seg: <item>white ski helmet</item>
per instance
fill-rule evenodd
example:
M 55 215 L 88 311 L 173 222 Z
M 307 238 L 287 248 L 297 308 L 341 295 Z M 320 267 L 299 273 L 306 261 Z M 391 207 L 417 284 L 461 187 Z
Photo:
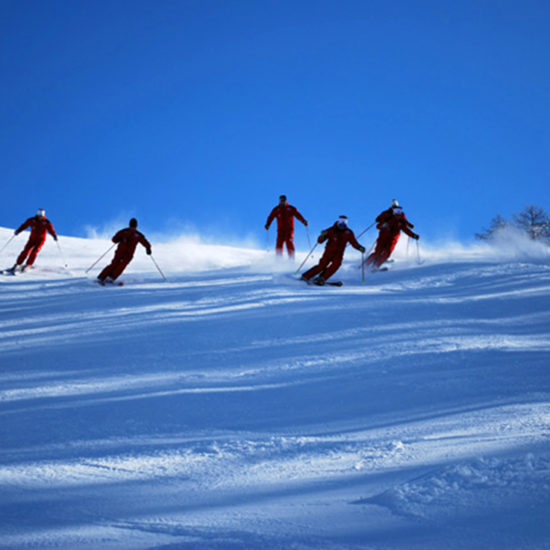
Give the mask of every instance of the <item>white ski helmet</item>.
M 393 208 L 401 208 L 401 207 L 398 202 L 396 198 L 392 199 L 391 206 Z
M 41 208 L 37 210 L 37 216 L 41 217 L 45 217 L 45 210 Z
M 348 227 L 348 220 L 347 216 L 343 215 L 340 215 L 336 223 L 337 223 L 338 227 L 342 228 L 343 229 Z

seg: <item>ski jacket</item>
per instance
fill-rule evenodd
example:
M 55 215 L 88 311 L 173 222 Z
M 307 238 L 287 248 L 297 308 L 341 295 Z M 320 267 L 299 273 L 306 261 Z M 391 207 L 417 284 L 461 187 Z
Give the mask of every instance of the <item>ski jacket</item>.
M 142 244 L 148 252 L 151 248 L 151 244 L 147 240 L 143 234 L 136 229 L 129 227 L 119 231 L 112 237 L 112 242 L 118 243 L 116 254 L 120 257 L 132 258 L 138 243 Z
M 307 225 L 307 221 L 295 207 L 287 203 L 284 205 L 278 205 L 272 210 L 267 219 L 265 226 L 267 230 L 276 217 L 279 231 L 290 230 L 294 229 L 294 219 L 295 217 L 305 225 Z
M 417 238 L 417 236 L 411 229 L 415 226 L 409 222 L 403 212 L 394 212 L 393 207 L 380 213 L 376 219 L 377 225 L 376 227 L 381 231 L 387 232 L 393 235 L 398 235 L 402 231 L 412 238 Z
M 343 256 L 346 247 L 348 243 L 356 249 L 362 252 L 364 249 L 357 241 L 352 230 L 348 228 L 342 229 L 339 228 L 337 222 L 334 225 L 327 229 L 323 230 L 317 240 L 321 243 L 328 241 L 326 245 L 324 254 L 338 256 Z
M 31 241 L 43 241 L 48 233 L 55 239 L 57 240 L 57 236 L 52 224 L 47 218 L 35 216 L 26 220 L 14 233 L 18 234 L 26 229 L 30 227 L 31 231 L 29 239 Z

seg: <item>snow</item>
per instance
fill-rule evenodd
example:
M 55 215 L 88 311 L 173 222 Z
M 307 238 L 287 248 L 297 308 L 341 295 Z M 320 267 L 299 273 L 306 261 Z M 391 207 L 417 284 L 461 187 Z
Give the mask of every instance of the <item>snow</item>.
M 124 287 L 99 287 L 93 279 L 111 257 L 112 250 L 88 274 L 84 271 L 112 245 L 107 239 L 59 237 L 60 248 L 49 238 L 32 271 L 16 277 L 0 276 L 0 548 L 113 549 L 177 548 L 200 549 L 550 549 L 550 249 L 512 235 L 495 244 L 410 243 L 403 238 L 388 272 L 369 274 L 361 283 L 360 254 L 350 248 L 337 276 L 345 286 L 314 288 L 295 280 L 295 271 L 307 251 L 299 252 L 295 263 L 254 248 L 218 246 L 193 237 L 153 241 L 153 255 L 169 281 L 165 282 L 141 248 L 123 276 Z M 21 234 L 0 253 L 5 266 L 10 266 L 25 240 Z M 0 228 L 0 248 L 14 231 Z

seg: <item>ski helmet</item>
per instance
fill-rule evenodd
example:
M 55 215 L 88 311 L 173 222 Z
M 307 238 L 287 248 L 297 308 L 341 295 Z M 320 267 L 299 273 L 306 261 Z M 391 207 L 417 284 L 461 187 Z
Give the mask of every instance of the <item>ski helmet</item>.
M 393 208 L 401 208 L 401 207 L 398 202 L 396 198 L 392 199 L 391 206 Z
M 37 216 L 41 217 L 45 217 L 45 210 L 41 208 L 37 210 Z
M 287 199 L 286 195 L 280 195 L 279 200 L 282 202 L 286 202 L 287 200 Z
M 129 227 L 133 228 L 137 228 L 138 223 L 137 220 L 138 219 L 132 218 L 129 223 Z
M 340 215 L 336 223 L 339 228 L 344 229 L 348 227 L 348 220 L 347 216 L 343 215 Z

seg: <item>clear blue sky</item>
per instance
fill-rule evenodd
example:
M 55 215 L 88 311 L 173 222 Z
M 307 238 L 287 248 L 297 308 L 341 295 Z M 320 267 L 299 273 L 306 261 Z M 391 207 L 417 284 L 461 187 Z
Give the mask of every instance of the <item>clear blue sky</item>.
M 358 233 L 396 196 L 424 239 L 453 236 L 466 241 L 498 212 L 506 218 L 531 202 L 549 209 L 550 143 L 550 1 L 392 0 L 333 1 L 205 0 L 158 1 L 0 0 L 0 96 L 2 191 L 0 226 L 15 227 L 42 206 L 60 234 L 83 236 L 87 225 L 102 227 L 115 220 L 136 216 L 144 233 L 177 232 L 188 224 L 205 233 L 236 239 L 253 234 L 263 244 L 265 218 L 283 192 L 311 223 L 313 233 L 331 224 L 339 214 L 347 214 Z M 297 226 L 297 241 L 303 243 L 304 231 Z

